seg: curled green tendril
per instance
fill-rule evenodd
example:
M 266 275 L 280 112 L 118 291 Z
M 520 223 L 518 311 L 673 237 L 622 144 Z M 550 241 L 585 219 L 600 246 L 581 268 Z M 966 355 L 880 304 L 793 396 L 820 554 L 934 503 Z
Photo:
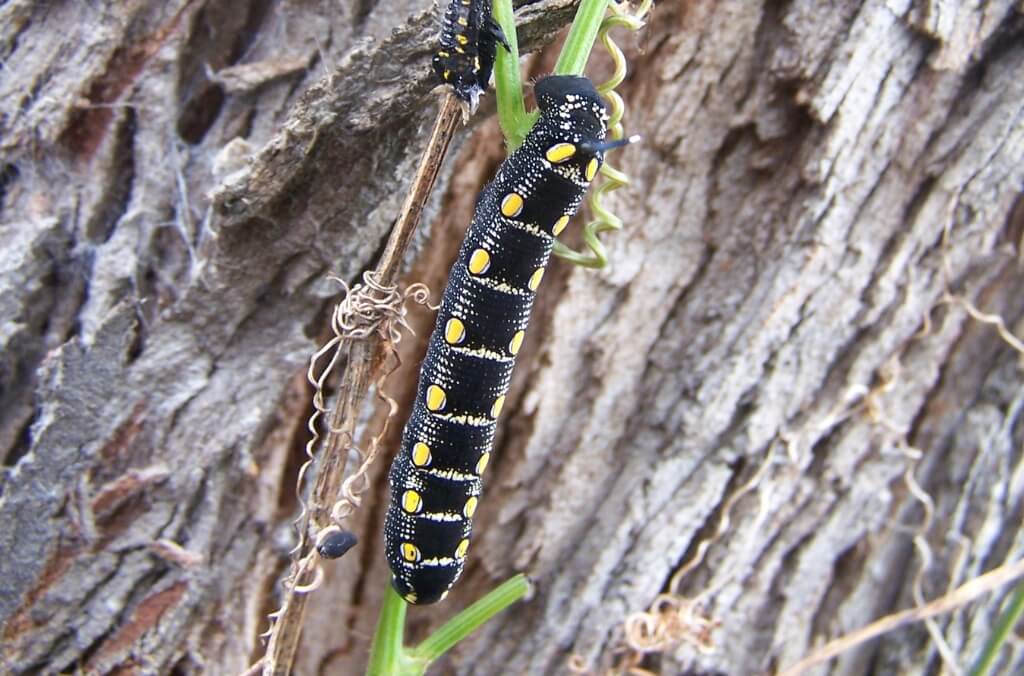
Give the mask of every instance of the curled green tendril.
M 589 253 L 582 253 L 556 241 L 553 251 L 556 255 L 574 264 L 591 268 L 604 268 L 608 262 L 607 252 L 599 237 L 604 232 L 621 230 L 624 224 L 619 217 L 603 205 L 603 196 L 629 184 L 629 176 L 605 162 L 600 171 L 605 180 L 591 193 L 589 204 L 596 218 L 584 227 L 582 236 Z M 624 137 L 622 121 L 625 111 L 625 103 L 615 89 L 624 81 L 627 71 L 626 57 L 609 33 L 612 28 L 624 27 L 635 32 L 645 25 L 644 19 L 652 6 L 652 0 L 643 0 L 631 11 L 624 2 L 622 7 L 614 3 L 609 6 L 610 15 L 603 20 L 599 33 L 599 38 L 613 61 L 614 71 L 610 79 L 596 87 L 599 93 L 607 100 L 609 107 L 609 135 L 614 141 Z

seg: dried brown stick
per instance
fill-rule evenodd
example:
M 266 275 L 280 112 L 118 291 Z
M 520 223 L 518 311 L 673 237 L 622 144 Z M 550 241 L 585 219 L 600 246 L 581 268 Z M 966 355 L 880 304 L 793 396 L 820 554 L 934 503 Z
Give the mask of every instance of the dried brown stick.
M 346 370 L 320 455 L 320 465 L 311 497 L 309 513 L 315 530 L 330 526 L 330 509 L 338 495 L 344 473 L 349 445 L 353 438 L 358 414 L 375 370 L 379 368 L 380 334 L 374 333 L 353 344 Z M 430 194 L 461 113 L 461 107 L 457 98 L 448 93 L 442 101 L 434 126 L 409 193 L 374 273 L 377 283 L 382 286 L 392 286 L 397 279 L 403 257 L 420 218 L 425 202 Z
M 300 542 L 295 555 L 295 569 L 283 593 L 282 606 L 275 616 L 262 666 L 263 676 L 284 676 L 290 672 L 303 623 L 307 594 L 300 589 L 311 583 L 315 576 L 316 556 L 311 534 L 329 526 L 331 508 L 338 495 L 345 473 L 348 450 L 354 437 L 358 416 L 381 361 L 381 335 L 372 331 L 366 338 L 349 343 L 347 365 L 319 456 L 315 482 L 309 501 L 309 506 L 299 527 Z M 462 112 L 458 99 L 447 93 L 441 103 L 435 123 L 410 190 L 381 257 L 373 273 L 378 284 L 391 287 L 397 279 L 403 257 L 421 216 L 424 205 L 432 189 Z
M 899 627 L 952 611 L 990 592 L 1010 583 L 1024 575 L 1024 559 L 1005 565 L 973 579 L 947 594 L 927 604 L 886 616 L 860 629 L 827 643 L 818 650 L 781 672 L 778 676 L 796 676 L 812 667 L 823 663 L 860 644 L 895 630 Z

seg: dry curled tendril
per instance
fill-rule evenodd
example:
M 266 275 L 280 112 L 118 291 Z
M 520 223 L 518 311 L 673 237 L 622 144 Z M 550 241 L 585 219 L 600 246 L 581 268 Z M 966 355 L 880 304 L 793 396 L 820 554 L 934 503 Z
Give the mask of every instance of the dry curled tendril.
M 408 301 L 431 307 L 429 289 L 422 283 L 412 284 L 403 291 L 396 285 L 381 285 L 373 271 L 363 274 L 363 282 L 350 287 L 345 281 L 335 277 L 329 278 L 343 287 L 344 297 L 335 307 L 331 317 L 332 338 L 311 357 L 306 379 L 314 386 L 313 402 L 314 410 L 307 423 L 311 436 L 306 445 L 307 460 L 299 470 L 296 488 L 302 508 L 296 524 L 308 523 L 314 543 L 319 546 L 327 536 L 342 529 L 342 523 L 360 506 L 363 494 L 369 486 L 367 474 L 377 455 L 381 442 L 387 433 L 390 420 L 398 410 L 397 402 L 383 391 L 384 380 L 401 364 L 396 348 L 402 337 L 402 328 L 413 333 L 406 320 Z M 311 507 L 321 507 L 307 504 L 302 498 L 306 475 L 313 463 L 322 438 L 318 428 L 319 418 L 328 411 L 325 393 L 326 382 L 345 353 L 348 345 L 377 333 L 383 343 L 384 353 L 391 365 L 383 370 L 374 383 L 377 397 L 387 406 L 388 411 L 380 430 L 370 442 L 365 452 L 349 438 L 345 438 L 344 451 L 355 453 L 359 459 L 359 467 L 342 482 L 340 496 L 330 509 L 330 525 L 319 530 L 308 519 Z M 297 593 L 307 593 L 319 587 L 323 576 L 318 565 L 318 547 L 313 547 L 297 564 L 289 578 Z M 300 541 L 291 553 L 296 557 L 305 549 L 306 533 L 300 533 Z M 315 573 L 312 581 L 303 585 L 296 584 L 312 569 Z M 325 441 L 332 435 L 348 435 L 342 430 L 328 428 Z M 324 368 L 317 374 L 317 365 L 328 354 L 330 359 Z

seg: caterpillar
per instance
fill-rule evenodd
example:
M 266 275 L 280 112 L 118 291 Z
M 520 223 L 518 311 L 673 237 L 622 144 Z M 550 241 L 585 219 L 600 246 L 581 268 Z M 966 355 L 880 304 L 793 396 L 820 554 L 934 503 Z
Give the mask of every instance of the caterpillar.
M 601 165 L 605 151 L 630 141 L 605 142 L 607 111 L 591 81 L 577 76 L 552 76 L 539 80 L 534 88 L 540 116 L 520 148 L 510 155 L 478 197 L 475 213 L 449 277 L 420 374 L 414 406 L 389 475 L 391 500 L 385 519 L 386 553 L 397 592 L 409 603 L 426 604 L 442 600 L 462 573 L 472 531 L 472 519 L 481 495 L 483 475 L 490 459 L 496 424 L 504 402 L 517 353 L 523 342 L 532 306 L 557 235 L 563 231 Z
M 432 59 L 432 67 L 437 76 L 452 86 L 456 96 L 469 105 L 471 111 L 475 111 L 480 95 L 487 90 L 493 67 L 498 43 L 509 49 L 508 42 L 501 29 L 491 16 L 491 0 L 451 0 L 443 19 L 439 47 Z

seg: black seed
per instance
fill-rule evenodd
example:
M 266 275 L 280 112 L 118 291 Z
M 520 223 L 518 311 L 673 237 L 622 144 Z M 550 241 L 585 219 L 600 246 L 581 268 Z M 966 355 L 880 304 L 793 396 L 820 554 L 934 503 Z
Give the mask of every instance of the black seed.
M 327 533 L 321 540 L 317 546 L 317 550 L 321 557 L 327 559 L 337 559 L 341 557 L 357 544 L 358 540 L 356 536 L 351 532 L 338 529 Z

